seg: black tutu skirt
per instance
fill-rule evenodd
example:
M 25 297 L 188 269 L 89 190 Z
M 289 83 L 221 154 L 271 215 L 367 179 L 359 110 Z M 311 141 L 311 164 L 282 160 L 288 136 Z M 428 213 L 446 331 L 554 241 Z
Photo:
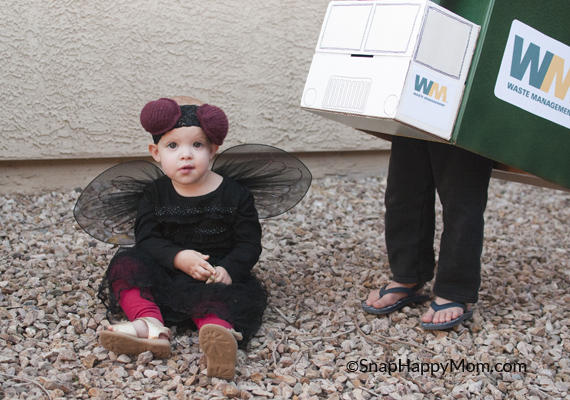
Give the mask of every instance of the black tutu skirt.
M 239 343 L 240 348 L 245 347 L 251 338 L 261 326 L 263 314 L 267 304 L 267 292 L 263 284 L 251 273 L 243 281 L 229 285 L 221 283 L 206 283 L 195 279 L 178 270 L 171 272 L 166 270 L 157 264 L 152 257 L 136 247 L 121 248 L 111 261 L 99 290 L 99 297 L 110 313 L 120 312 L 119 300 L 121 291 L 135 287 L 140 288 L 142 297 L 156 304 L 160 310 L 166 326 L 197 328 L 191 318 L 201 318 L 208 314 L 213 314 L 234 325 L 234 329 L 243 335 L 243 339 Z

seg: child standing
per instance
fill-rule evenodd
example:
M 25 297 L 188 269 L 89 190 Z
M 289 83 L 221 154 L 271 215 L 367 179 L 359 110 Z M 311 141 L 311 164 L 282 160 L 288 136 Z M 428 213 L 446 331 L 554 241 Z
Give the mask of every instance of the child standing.
M 422 303 L 429 300 L 422 287 L 435 276 L 435 283 L 432 290 L 436 297 L 421 319 L 421 328 L 428 330 L 440 330 L 452 328 L 471 318 L 473 314 L 472 305 L 478 301 L 478 294 L 481 281 L 481 256 L 483 248 L 484 214 L 487 202 L 487 192 L 493 164 L 491 160 L 452 145 L 411 138 L 393 136 L 385 201 L 386 210 L 385 220 L 386 246 L 393 280 L 379 290 L 372 290 L 362 305 L 365 312 L 378 315 L 388 314 L 414 303 Z M 436 192 L 442 203 L 444 229 L 442 233 L 436 273 L 436 260 L 434 248 Z
M 157 358 L 169 357 L 171 332 L 165 325 L 195 325 L 199 331 L 200 348 L 207 354 L 207 375 L 228 379 L 233 379 L 238 342 L 243 347 L 260 326 L 267 299 L 265 288 L 250 272 L 261 254 L 261 228 L 251 191 L 229 178 L 209 170 L 209 164 L 227 135 L 228 122 L 223 110 L 188 97 L 176 97 L 171 99 L 164 98 L 148 103 L 141 112 L 141 124 L 152 136 L 154 142 L 148 146 L 152 157 L 160 163 L 165 174 L 146 187 L 138 208 L 135 225 L 136 246 L 120 250 L 111 261 L 100 289 L 100 295 L 111 312 L 123 310 L 130 321 L 110 326 L 100 334 L 100 341 L 105 348 L 119 354 L 134 354 L 150 350 Z

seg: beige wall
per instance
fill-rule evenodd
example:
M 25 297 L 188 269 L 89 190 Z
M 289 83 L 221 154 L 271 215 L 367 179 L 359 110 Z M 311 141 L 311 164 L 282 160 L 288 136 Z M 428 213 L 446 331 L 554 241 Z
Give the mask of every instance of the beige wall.
M 241 143 L 265 143 L 298 153 L 314 153 L 387 149 L 386 142 L 298 109 L 300 98 L 328 0 L 299 1 L 253 0 L 229 1 L 119 0 L 75 1 L 5 0 L 0 15 L 0 48 L 2 71 L 0 77 L 1 109 L 0 169 L 14 174 L 15 167 L 40 165 L 43 171 L 51 164 L 46 159 L 89 164 L 88 159 L 138 157 L 145 155 L 149 137 L 138 122 L 139 112 L 146 102 L 165 96 L 181 94 L 194 96 L 223 108 L 230 119 L 230 132 L 225 147 Z
M 131 160 L 131 158 L 99 158 L 83 160 L 71 159 L 66 160 L 22 161 L 0 161 L 0 195 L 13 193 L 32 194 L 41 191 L 51 191 L 58 189 L 69 191 L 83 188 L 98 175 L 105 170 L 121 162 Z M 309 168 L 314 178 L 321 178 L 333 175 L 335 179 L 374 176 L 386 174 L 389 158 L 389 150 L 382 151 L 350 152 L 295 153 Z M 153 161 L 151 157 L 138 157 L 135 159 L 144 159 L 148 161 Z

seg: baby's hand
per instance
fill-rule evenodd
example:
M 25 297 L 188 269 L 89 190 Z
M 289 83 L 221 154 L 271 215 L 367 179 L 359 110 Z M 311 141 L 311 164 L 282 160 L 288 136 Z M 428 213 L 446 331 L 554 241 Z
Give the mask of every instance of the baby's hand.
M 225 269 L 225 268 L 216 265 L 215 269 L 215 273 L 209 277 L 206 283 L 223 283 L 227 285 L 228 285 L 232 284 L 232 280 L 231 278 Z
M 216 270 L 206 261 L 210 257 L 193 250 L 183 250 L 176 254 L 174 261 L 174 267 L 184 272 L 193 278 L 200 281 L 205 281 L 212 275 L 216 274 Z

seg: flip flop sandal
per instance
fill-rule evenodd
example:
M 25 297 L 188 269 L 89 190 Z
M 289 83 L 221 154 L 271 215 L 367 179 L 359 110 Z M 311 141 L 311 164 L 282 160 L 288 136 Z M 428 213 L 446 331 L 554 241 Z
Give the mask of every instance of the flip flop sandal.
M 423 287 L 425 283 L 421 282 L 411 288 L 401 287 L 386 289 L 387 285 L 381 288 L 379 292 L 379 298 L 382 298 L 384 295 L 392 293 L 404 293 L 408 296 L 402 298 L 392 305 L 381 308 L 376 308 L 372 306 L 368 306 L 364 300 L 362 303 L 362 308 L 365 312 L 376 315 L 385 315 L 396 311 L 407 305 L 414 303 L 421 303 L 426 301 L 429 299 L 429 295 L 420 294 L 416 294 L 417 291 Z
M 199 340 L 200 346 L 207 358 L 207 376 L 216 377 L 228 380 L 234 379 L 235 369 L 237 350 L 237 341 L 232 331 L 222 326 L 213 324 L 205 324 L 199 331 Z
M 471 319 L 473 315 L 473 309 L 467 311 L 467 306 L 463 303 L 453 302 L 440 305 L 434 301 L 429 305 L 434 311 L 438 311 L 455 307 L 459 307 L 463 309 L 464 313 L 459 317 L 447 322 L 441 323 L 429 323 L 421 322 L 421 327 L 426 330 L 443 330 L 447 329 L 452 328 L 458 325 L 463 321 Z
M 151 351 L 156 358 L 166 358 L 170 356 L 171 352 L 170 340 L 165 339 L 159 339 L 160 334 L 164 334 L 171 340 L 172 334 L 171 330 L 165 327 L 156 326 L 152 321 L 144 317 L 136 319 L 146 322 L 148 329 L 148 338 L 139 338 L 132 322 L 125 322 L 113 325 L 113 331 L 101 331 L 99 335 L 100 342 L 104 348 L 117 354 L 139 354 L 146 351 Z

